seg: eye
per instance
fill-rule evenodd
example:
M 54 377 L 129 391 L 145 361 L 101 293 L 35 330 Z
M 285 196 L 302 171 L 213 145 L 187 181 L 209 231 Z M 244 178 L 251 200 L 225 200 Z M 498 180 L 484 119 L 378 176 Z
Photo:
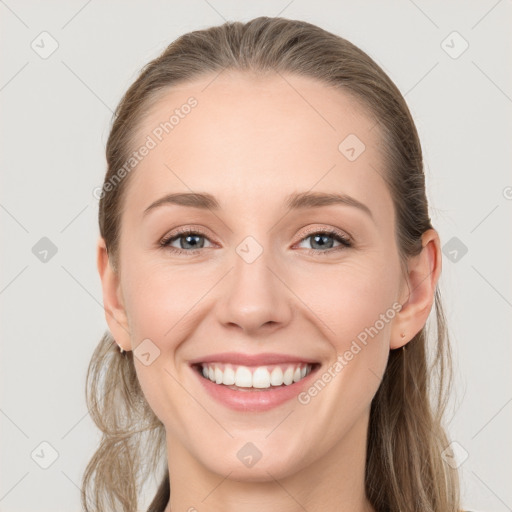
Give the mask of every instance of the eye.
M 172 233 L 160 241 L 160 245 L 173 252 L 178 253 L 182 253 L 197 254 L 204 246 L 204 242 L 201 243 L 200 239 L 209 239 L 202 232 L 188 228 L 185 228 Z M 179 248 L 170 245 L 176 241 L 179 242 Z
M 311 245 L 314 249 L 307 249 L 307 252 L 313 254 L 331 254 L 352 246 L 352 243 L 349 238 L 337 231 L 328 229 L 326 230 L 315 231 L 310 233 L 300 241 L 302 242 L 311 239 Z M 333 242 L 329 241 L 329 239 L 333 239 L 339 242 L 339 246 L 333 248 Z
M 186 253 L 192 255 L 199 253 L 204 248 L 204 240 L 210 240 L 207 236 L 199 230 L 190 228 L 182 228 L 170 234 L 160 241 L 160 246 L 174 253 L 182 254 Z M 331 254 L 352 246 L 351 240 L 346 236 L 335 230 L 326 229 L 328 230 L 321 230 L 313 231 L 299 241 L 299 244 L 307 240 L 311 240 L 312 249 L 306 249 L 308 253 L 316 255 L 322 254 Z M 328 239 L 333 239 L 339 243 L 338 247 L 333 247 L 333 242 Z M 172 244 L 179 242 L 179 247 L 174 247 Z

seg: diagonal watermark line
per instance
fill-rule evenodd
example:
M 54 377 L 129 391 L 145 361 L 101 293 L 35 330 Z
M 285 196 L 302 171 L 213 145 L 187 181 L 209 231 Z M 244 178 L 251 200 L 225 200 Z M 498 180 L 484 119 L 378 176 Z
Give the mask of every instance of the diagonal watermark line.
M 470 232 L 471 233 L 477 229 L 499 206 L 499 204 L 497 205 L 475 226 Z
M 70 19 L 60 28 L 63 29 L 79 14 L 79 13 L 93 0 L 88 0 Z
M 19 221 L 13 214 L 11 214 L 1 203 L 0 206 L 15 222 L 27 233 L 29 233 L 29 232 Z
M 66 269 L 62 264 L 61 267 L 79 286 L 97 303 L 102 309 L 104 309 L 104 305 L 98 300 L 94 296 L 93 294 L 86 289 L 84 285 L 82 285 L 78 279 L 74 277 L 72 273 Z
M 289 497 L 295 501 L 304 511 L 308 512 L 306 508 L 280 483 L 268 470 L 266 470 L 267 474 L 272 477 L 275 483 L 279 485 L 286 493 Z
M 0 411 L 15 427 L 28 439 L 29 439 L 29 436 L 13 421 L 1 408 Z
M 200 91 L 203 92 L 219 77 L 227 68 L 228 67 L 224 67 L 209 83 Z
M 512 400 L 512 398 L 511 398 L 500 408 L 496 414 L 495 414 L 472 436 L 471 440 L 472 440 L 484 430 L 501 412 Z
M 296 0 L 291 0 L 284 8 L 275 15 L 274 16 L 274 17 L 278 17 L 282 15 L 282 13 Z
M 231 267 L 210 289 L 191 306 L 187 311 L 164 335 L 165 338 L 169 333 L 178 323 L 182 321 L 185 316 L 215 287 L 234 267 Z
M 76 278 L 62 265 L 61 266 L 61 267 L 79 286 L 98 304 L 104 312 L 106 312 L 113 319 L 117 322 L 119 326 L 129 334 L 130 334 L 128 330 L 121 324 L 115 319 L 114 315 L 106 310 L 103 304 L 94 297 L 91 292 L 89 292 L 81 282 Z
M 61 63 L 79 80 L 96 98 L 114 115 L 114 111 L 110 108 L 108 104 L 102 100 L 100 96 L 94 92 L 94 90 L 90 87 L 72 70 L 65 62 L 61 60 Z
M 59 232 L 62 233 L 78 218 L 89 206 L 90 205 L 86 205 L 68 224 Z
M 511 103 L 512 101 L 512 99 L 495 83 L 479 66 L 473 61 L 471 61 L 474 66 L 494 85 Z
M 81 493 L 82 491 L 81 487 L 74 482 L 62 469 L 61 472 Z M 91 498 L 92 497 L 88 495 L 86 498 L 87 503 L 89 507 L 88 510 L 90 509 L 91 511 L 96 510 L 95 507 L 90 504 Z
M 0 93 L 18 74 L 30 63 L 28 61 L 9 79 L 0 89 Z
M 209 5 L 212 10 L 214 10 L 226 23 L 228 20 L 213 6 L 212 5 L 208 0 L 202 0 Z
M 234 438 L 234 436 L 215 418 L 197 399 L 183 386 L 179 380 L 174 377 L 166 368 L 163 368 L 165 372 L 169 374 L 180 387 L 199 405 L 217 424 L 232 438 Z
M 276 71 L 283 80 L 304 100 L 321 118 L 335 131 L 336 131 L 335 127 L 311 104 L 288 80 L 278 71 Z
M 79 486 L 62 470 L 61 470 L 61 473 L 76 487 L 80 492 L 81 490 L 80 486 Z
M 378 120 L 380 119 L 374 119 L 375 121 L 371 128 L 368 130 L 369 132 L 373 131 L 373 130 L 376 126 L 381 124 L 382 123 Z
M 498 0 L 495 5 L 488 10 L 471 28 L 472 29 L 474 29 L 479 23 L 485 19 L 490 12 L 493 11 L 498 4 L 501 3 L 502 0 Z
M 510 511 L 512 511 L 512 510 L 495 492 L 478 476 L 473 470 L 472 472 L 475 476 L 499 501 Z
M 368 164 L 376 174 L 378 174 L 384 181 L 385 179 L 384 177 L 383 174 L 376 169 L 371 163 L 368 163 Z
M 504 301 L 510 306 L 512 307 L 512 303 L 497 290 L 481 273 L 472 265 L 471 266 L 482 278 Z
M 19 277 L 28 267 L 30 265 L 26 265 L 8 284 L 1 290 L 0 291 L 0 295 Z
M 0 502 L 19 484 L 29 473 L 30 472 L 26 472 L 8 491 L 0 498 Z
M 379 382 L 381 382 L 384 377 L 384 373 L 380 376 L 374 372 L 374 370 L 372 368 L 368 367 L 368 370 L 376 377 Z M 417 384 L 415 382 L 416 386 L 417 388 Z
M 229 476 L 232 472 L 231 470 L 210 492 L 200 501 L 203 502 L 219 487 Z
M 404 97 L 408 94 L 420 84 L 433 70 L 439 64 L 439 60 L 411 87 L 408 91 L 403 94 Z
M 411 4 L 412 4 L 428 19 L 435 27 L 439 29 L 439 26 L 423 11 L 413 0 L 409 0 Z
M 88 414 L 89 416 L 89 411 L 88 411 L 69 429 L 61 438 L 61 440 L 64 440 L 76 427 Z
M 12 8 L 11 8 L 6 4 L 4 0 L 0 0 L 0 3 L 4 5 L 26 28 L 29 28 L 29 26 L 22 20 L 20 16 L 19 16 L 14 12 Z
M 317 316 L 315 312 L 311 310 L 307 304 L 285 283 L 275 272 L 273 272 L 271 268 L 267 265 L 267 267 L 270 271 L 275 276 L 287 287 L 289 291 L 293 293 L 296 298 L 300 300 L 305 307 L 328 329 L 334 334 L 336 334 L 322 319 Z
M 295 410 L 295 409 L 291 411 L 271 430 L 265 437 L 266 438 L 267 438 L 283 423 Z

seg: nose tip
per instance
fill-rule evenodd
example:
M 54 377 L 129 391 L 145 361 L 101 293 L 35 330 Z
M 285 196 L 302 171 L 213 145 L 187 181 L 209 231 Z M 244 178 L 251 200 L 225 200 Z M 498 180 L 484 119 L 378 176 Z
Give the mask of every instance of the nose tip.
M 263 329 L 272 330 L 290 320 L 290 309 L 287 303 L 289 299 L 286 288 L 276 276 L 274 271 L 269 267 L 267 255 L 263 252 L 253 263 L 247 263 L 243 258 L 239 258 L 230 276 L 227 276 L 223 297 L 218 306 L 219 318 L 225 325 L 238 326 L 248 333 Z

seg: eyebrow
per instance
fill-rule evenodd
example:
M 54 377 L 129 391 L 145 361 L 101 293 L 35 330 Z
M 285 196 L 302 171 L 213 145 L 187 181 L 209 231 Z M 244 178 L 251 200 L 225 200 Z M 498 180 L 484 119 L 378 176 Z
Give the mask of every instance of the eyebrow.
M 373 220 L 373 215 L 370 209 L 365 204 L 350 196 L 345 194 L 313 192 L 292 193 L 285 199 L 285 205 L 288 211 L 312 208 L 316 208 L 333 205 L 344 205 L 354 207 L 364 212 Z M 213 195 L 206 193 L 171 193 L 155 201 L 145 209 L 143 215 L 147 215 L 151 210 L 164 205 L 171 204 L 202 209 L 208 209 L 217 211 L 221 209 L 220 203 Z

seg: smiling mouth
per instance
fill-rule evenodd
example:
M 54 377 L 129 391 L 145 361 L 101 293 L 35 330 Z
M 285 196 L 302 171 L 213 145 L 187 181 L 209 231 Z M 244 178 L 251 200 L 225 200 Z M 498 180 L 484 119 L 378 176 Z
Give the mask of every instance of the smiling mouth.
M 320 366 L 318 363 L 290 363 L 258 366 L 254 367 L 215 362 L 202 363 L 194 364 L 193 367 L 202 377 L 216 384 L 238 391 L 263 391 L 290 386 L 297 382 L 299 382 Z

